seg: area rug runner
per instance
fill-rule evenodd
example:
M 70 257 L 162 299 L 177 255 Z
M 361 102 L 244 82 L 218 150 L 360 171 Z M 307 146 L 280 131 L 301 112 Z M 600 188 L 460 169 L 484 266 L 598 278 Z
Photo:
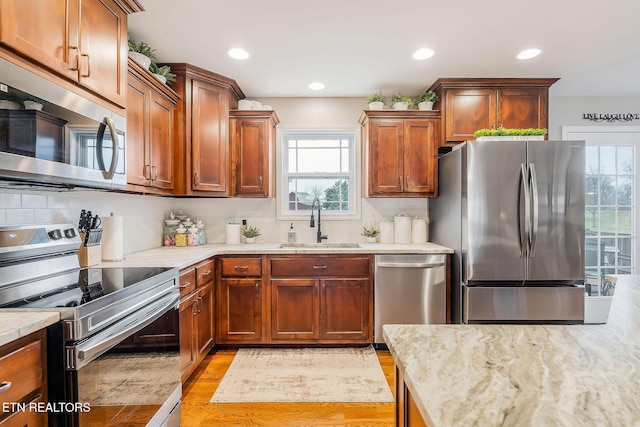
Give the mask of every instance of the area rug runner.
M 211 403 L 266 402 L 393 402 L 393 397 L 373 347 L 347 348 L 240 349 L 211 399 Z

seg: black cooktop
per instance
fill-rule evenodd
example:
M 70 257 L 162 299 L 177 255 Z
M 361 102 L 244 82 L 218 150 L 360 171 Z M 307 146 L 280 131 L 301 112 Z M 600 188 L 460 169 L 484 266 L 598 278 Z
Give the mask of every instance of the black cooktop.
M 77 307 L 96 300 L 106 295 L 112 294 L 129 287 L 142 285 L 145 281 L 172 269 L 161 267 L 127 267 L 123 268 L 83 268 L 43 279 L 47 281 L 46 290 L 40 285 L 42 281 L 23 284 L 13 287 L 14 292 L 0 292 L 0 308 L 38 308 Z

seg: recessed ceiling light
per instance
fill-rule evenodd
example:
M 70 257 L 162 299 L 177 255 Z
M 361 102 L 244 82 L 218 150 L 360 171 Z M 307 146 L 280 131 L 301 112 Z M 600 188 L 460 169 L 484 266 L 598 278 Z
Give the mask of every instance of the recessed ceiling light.
M 517 55 L 517 58 L 522 60 L 527 59 L 529 59 L 538 56 L 541 52 L 541 50 L 536 48 L 532 48 L 534 49 L 528 49 L 521 52 Z
M 233 48 L 228 51 L 228 55 L 232 58 L 239 60 L 244 60 L 249 58 L 249 53 L 243 49 L 239 48 Z
M 413 54 L 413 58 L 417 60 L 424 60 L 429 58 L 433 56 L 434 55 L 434 51 L 430 49 L 426 48 L 416 50 Z
M 323 83 L 319 82 L 313 82 L 309 84 L 308 87 L 313 90 L 321 90 L 325 88 L 325 86 Z

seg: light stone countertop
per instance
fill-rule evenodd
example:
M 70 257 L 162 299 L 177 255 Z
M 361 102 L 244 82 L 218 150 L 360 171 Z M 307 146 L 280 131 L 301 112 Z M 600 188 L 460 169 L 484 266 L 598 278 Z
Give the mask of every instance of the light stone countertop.
M 608 323 L 603 325 L 384 325 L 384 336 L 395 362 L 405 376 L 405 381 L 426 423 L 431 427 L 468 426 L 549 426 L 640 426 L 640 276 L 619 276 L 617 281 Z
M 171 267 L 184 268 L 203 260 L 217 255 L 244 254 L 248 255 L 255 254 L 334 254 L 338 253 L 361 254 L 408 253 L 420 254 L 439 253 L 453 253 L 452 249 L 431 243 L 419 244 L 393 244 L 371 243 L 359 243 L 359 247 L 355 248 L 317 247 L 292 247 L 280 248 L 280 243 L 256 243 L 254 244 L 228 245 L 222 244 L 212 244 L 190 247 L 177 247 L 173 246 L 161 247 L 125 255 L 125 260 L 117 262 L 102 262 L 98 267 Z
M 60 321 L 60 315 L 56 312 L 0 312 L 0 346 L 8 343 Z

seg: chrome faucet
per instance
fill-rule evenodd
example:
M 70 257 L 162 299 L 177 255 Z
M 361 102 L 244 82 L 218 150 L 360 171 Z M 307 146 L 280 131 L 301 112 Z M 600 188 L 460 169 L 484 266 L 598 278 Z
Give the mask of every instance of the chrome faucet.
M 321 226 L 321 204 L 320 200 L 317 196 L 313 201 L 311 208 L 312 213 L 311 211 L 310 226 L 311 228 L 315 227 L 315 221 L 313 209 L 317 201 L 318 211 L 318 217 L 317 238 L 317 243 L 321 243 L 323 239 L 328 239 L 328 235 L 322 235 Z

